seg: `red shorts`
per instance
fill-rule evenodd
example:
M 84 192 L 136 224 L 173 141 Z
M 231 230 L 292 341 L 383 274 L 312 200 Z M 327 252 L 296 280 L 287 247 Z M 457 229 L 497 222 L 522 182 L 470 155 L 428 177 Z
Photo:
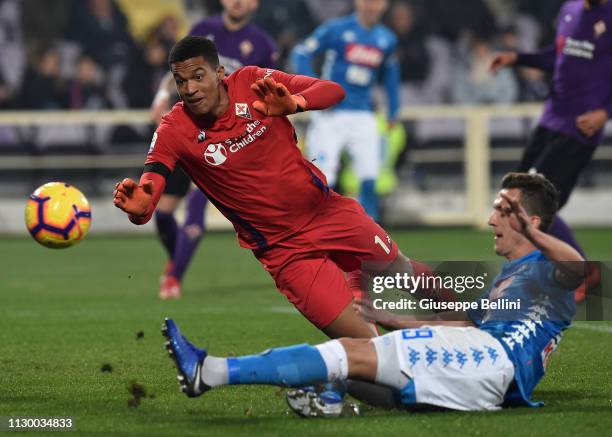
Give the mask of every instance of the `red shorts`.
M 328 199 L 322 204 L 316 217 L 297 233 L 265 250 L 255 250 L 254 254 L 272 276 L 278 288 L 299 311 L 312 323 L 320 329 L 324 328 L 334 321 L 353 299 L 353 293 L 349 286 L 344 272 L 349 272 L 357 270 L 378 271 L 384 270 L 398 256 L 398 250 L 396 245 L 382 228 L 368 216 L 358 202 L 331 191 Z

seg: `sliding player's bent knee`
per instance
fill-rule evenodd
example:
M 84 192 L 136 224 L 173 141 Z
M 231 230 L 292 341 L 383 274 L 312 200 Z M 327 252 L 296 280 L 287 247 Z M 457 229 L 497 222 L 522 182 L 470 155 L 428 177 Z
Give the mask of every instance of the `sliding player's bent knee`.
M 370 340 L 374 345 L 376 351 L 377 363 L 376 378 L 375 383 L 384 385 L 395 388 L 399 390 L 403 389 L 408 383 L 410 378 L 402 372 L 398 355 L 398 347 L 396 344 L 396 336 L 391 333 Z

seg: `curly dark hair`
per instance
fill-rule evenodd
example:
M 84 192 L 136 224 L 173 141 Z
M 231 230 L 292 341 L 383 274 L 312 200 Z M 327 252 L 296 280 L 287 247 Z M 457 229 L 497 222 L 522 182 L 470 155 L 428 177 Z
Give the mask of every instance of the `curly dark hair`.
M 181 62 L 194 57 L 202 57 L 212 68 L 216 69 L 219 65 L 219 58 L 217 48 L 213 41 L 204 37 L 196 36 L 187 36 L 176 43 L 170 51 L 168 59 L 169 66 L 177 62 Z

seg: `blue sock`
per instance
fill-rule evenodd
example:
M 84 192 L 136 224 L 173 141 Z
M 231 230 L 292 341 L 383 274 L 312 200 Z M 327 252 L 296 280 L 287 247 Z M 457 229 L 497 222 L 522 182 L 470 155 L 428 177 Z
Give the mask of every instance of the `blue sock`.
M 362 181 L 361 185 L 360 194 L 360 202 L 363 207 L 368 215 L 376 221 L 379 219 L 378 214 L 378 197 L 375 190 L 375 180 L 371 179 Z
M 266 384 L 284 386 L 302 386 L 319 382 L 326 382 L 328 375 L 327 368 L 321 354 L 316 347 L 305 344 L 287 347 L 271 349 L 260 354 L 227 359 L 229 384 Z

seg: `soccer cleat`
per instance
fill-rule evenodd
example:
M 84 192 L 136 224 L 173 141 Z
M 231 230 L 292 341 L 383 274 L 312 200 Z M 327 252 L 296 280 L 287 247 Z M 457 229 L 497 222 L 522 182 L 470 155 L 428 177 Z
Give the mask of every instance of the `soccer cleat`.
M 344 406 L 343 396 L 334 390 L 327 390 L 317 393 L 313 387 L 306 387 L 308 388 L 295 389 L 288 391 L 286 397 L 287 402 L 292 411 L 302 417 L 308 418 L 325 417 L 338 417 L 342 415 Z M 349 405 L 354 415 L 359 415 L 359 410 L 355 404 Z
M 162 326 L 162 333 L 167 340 L 165 347 L 170 357 L 174 362 L 178 371 L 177 377 L 181 391 L 189 397 L 196 397 L 201 395 L 210 389 L 209 385 L 204 384 L 201 378 L 201 372 L 203 363 L 207 355 L 207 351 L 198 348 L 191 344 L 186 338 L 182 336 L 180 330 L 172 319 L 166 318 Z
M 181 289 L 181 285 L 179 281 L 176 277 L 167 275 L 163 279 L 160 288 L 159 297 L 164 300 L 171 299 L 177 299 L 182 296 Z
M 160 276 L 160 285 L 163 283 L 167 276 L 171 275 L 172 272 L 174 268 L 174 262 L 171 260 L 167 260 L 166 264 L 165 264 L 163 273 Z

